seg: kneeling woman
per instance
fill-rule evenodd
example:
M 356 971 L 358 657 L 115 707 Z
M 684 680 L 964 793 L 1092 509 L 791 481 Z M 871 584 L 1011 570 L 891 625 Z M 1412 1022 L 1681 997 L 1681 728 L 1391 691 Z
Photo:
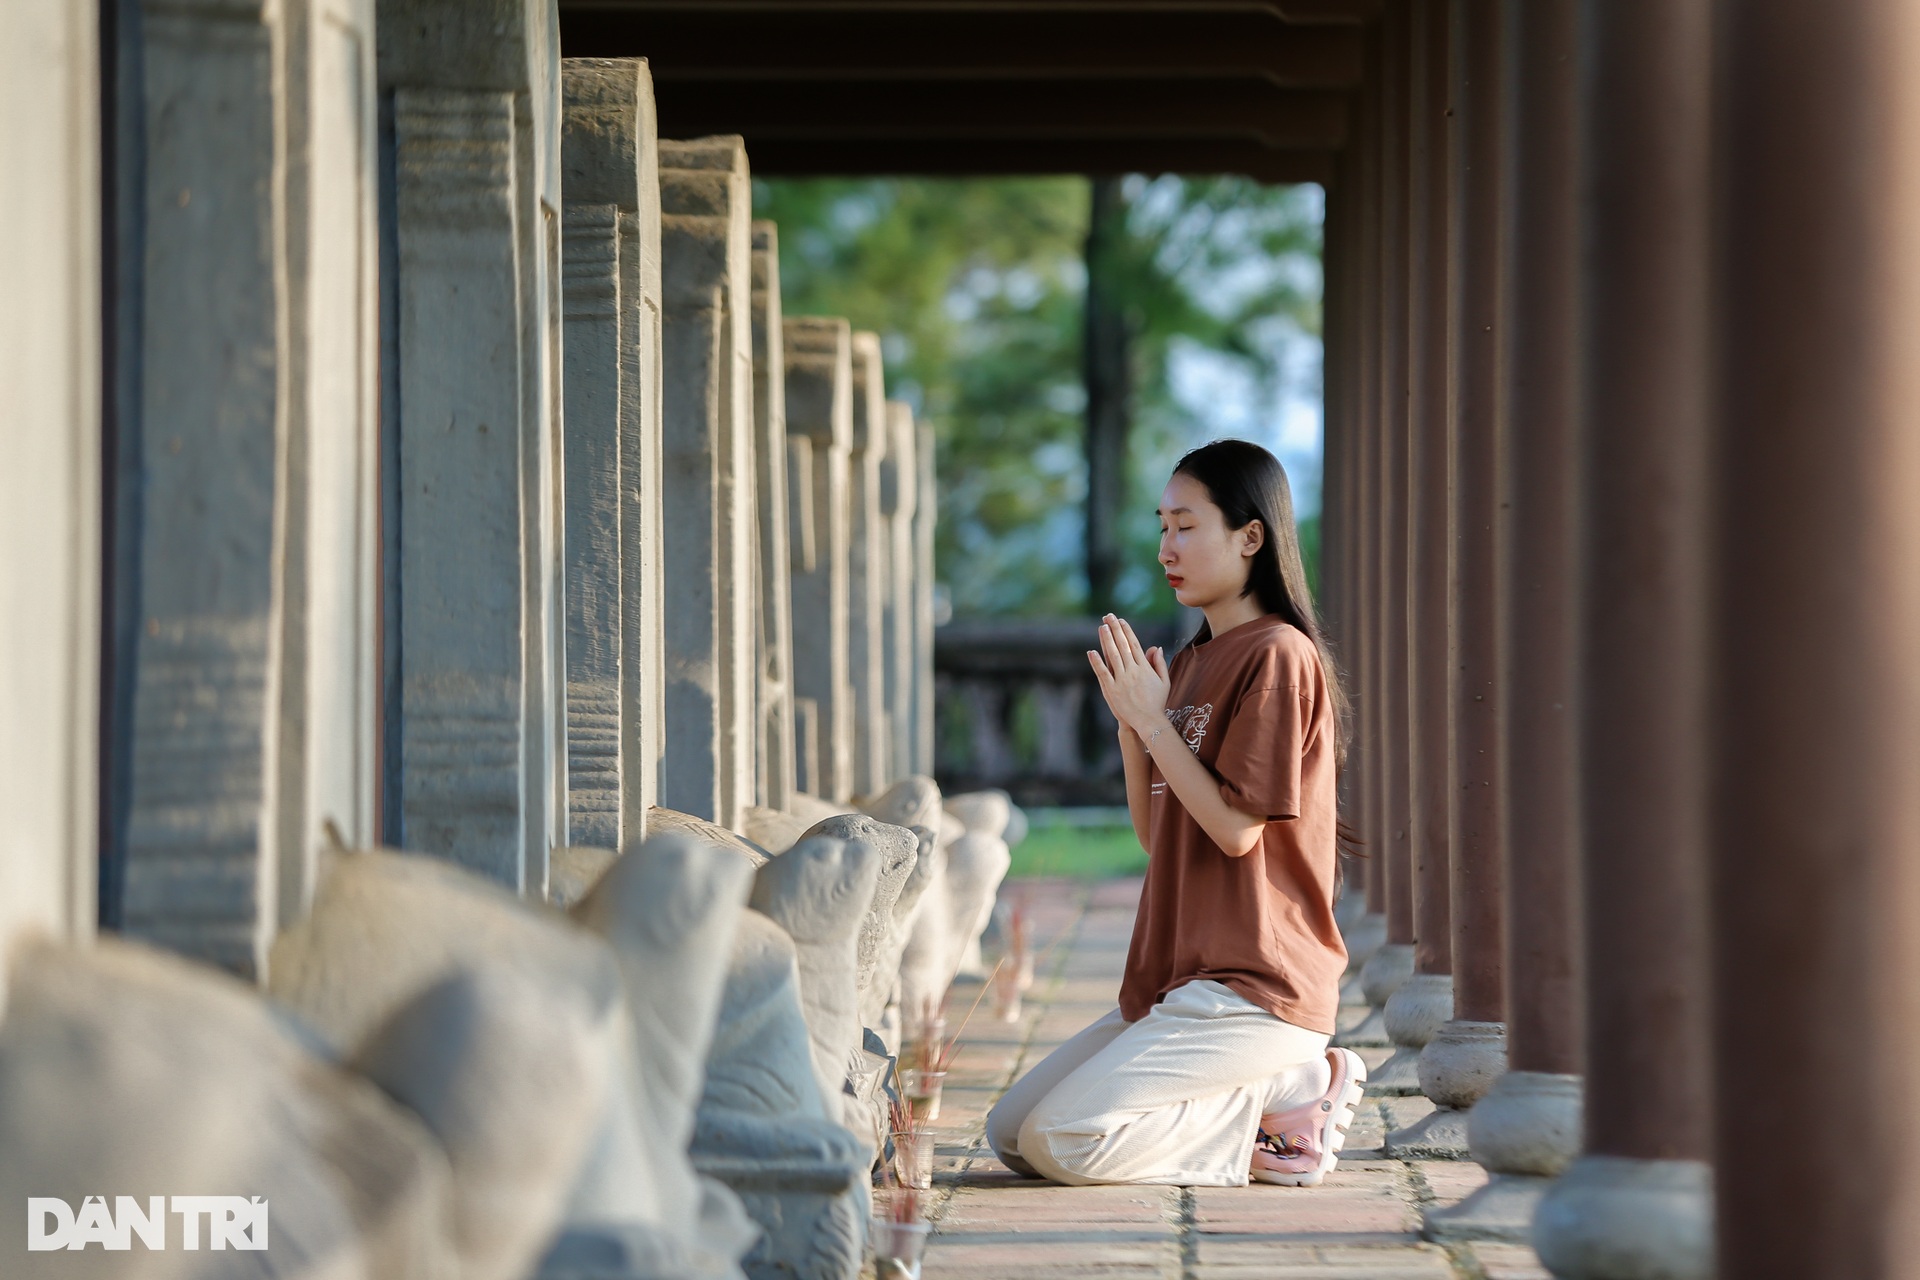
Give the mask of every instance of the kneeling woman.
M 1344 700 L 1306 588 L 1285 473 L 1273 455 L 1250 443 L 1226 439 L 1182 457 L 1161 497 L 1161 562 L 1178 601 L 1204 611 L 1203 627 L 1169 663 L 1158 648 L 1143 649 L 1127 622 L 1108 615 L 1089 659 L 1119 725 L 1131 819 L 1150 859 L 1117 1007 L 1064 1044 L 1013 1085 L 987 1119 L 988 1141 L 1009 1168 L 1069 1184 L 1138 1183 L 1240 1187 L 1252 1179 L 1292 1185 L 1316 1185 L 1333 1166 L 1366 1077 L 1363 1062 L 1348 1050 L 1329 1047 L 1346 953 L 1332 914 L 1336 882 L 1336 775 L 1343 749 Z

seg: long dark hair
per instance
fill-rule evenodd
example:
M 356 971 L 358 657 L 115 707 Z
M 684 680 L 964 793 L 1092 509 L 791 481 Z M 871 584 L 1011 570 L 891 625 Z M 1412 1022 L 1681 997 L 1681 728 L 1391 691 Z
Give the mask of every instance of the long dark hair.
M 1288 478 L 1281 463 L 1261 445 L 1238 439 L 1221 439 L 1198 447 L 1183 455 L 1173 470 L 1200 483 L 1223 513 L 1228 529 L 1239 530 L 1258 518 L 1266 532 L 1261 548 L 1253 555 L 1244 595 L 1253 595 L 1265 612 L 1276 614 L 1306 635 L 1317 651 L 1332 702 L 1336 732 L 1336 761 L 1344 766 L 1349 730 L 1349 704 L 1339 668 L 1316 614 L 1299 545 Z M 1210 639 L 1210 626 L 1204 622 L 1189 644 Z

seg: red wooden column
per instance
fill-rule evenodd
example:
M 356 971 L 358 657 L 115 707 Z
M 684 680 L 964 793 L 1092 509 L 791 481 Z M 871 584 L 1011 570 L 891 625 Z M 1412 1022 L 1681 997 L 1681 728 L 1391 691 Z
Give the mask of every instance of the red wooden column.
M 1557 1276 L 1712 1275 L 1705 792 L 1708 451 L 1712 349 L 1709 310 L 1711 0 L 1582 0 L 1580 113 L 1584 203 L 1582 424 L 1583 586 L 1581 633 L 1581 829 L 1585 875 L 1588 1042 L 1586 1151 L 1547 1192 L 1535 1217 L 1535 1247 Z M 1774 1071 L 1776 1106 L 1792 1079 Z M 1796 1153 L 1794 1164 L 1833 1176 Z M 1744 1122 L 1779 1128 L 1757 1112 Z
M 1325 189 L 1322 255 L 1322 325 L 1323 370 L 1322 457 L 1319 522 L 1320 534 L 1317 605 L 1343 675 L 1350 664 L 1354 606 L 1349 557 L 1351 494 L 1349 490 L 1353 429 L 1351 382 L 1354 376 L 1349 288 L 1352 275 L 1354 178 L 1357 165 L 1350 149 L 1337 157 L 1334 176 Z M 1351 863 L 1344 867 L 1343 888 L 1335 906 L 1335 919 L 1348 943 L 1350 973 L 1357 970 L 1351 927 L 1364 911 L 1364 889 Z M 1351 824 L 1356 806 L 1355 788 L 1363 768 L 1356 753 L 1349 751 L 1340 771 L 1338 801 L 1341 821 Z
M 1387 940 L 1362 970 L 1362 988 L 1375 1013 L 1340 1040 L 1341 1044 L 1385 1045 L 1384 1005 L 1412 973 L 1414 933 L 1411 854 L 1409 836 L 1406 625 L 1407 615 L 1406 431 L 1408 379 L 1408 171 L 1410 166 L 1408 71 L 1411 53 L 1411 0 L 1388 0 L 1381 18 L 1375 243 L 1376 411 L 1370 474 L 1375 495 L 1370 556 L 1373 606 L 1367 656 L 1375 695 L 1369 721 L 1373 736 L 1375 803 L 1373 855 L 1378 861 L 1381 909 L 1386 918 Z
M 1920 1103 L 1913 1086 L 1914 1047 L 1920 1036 L 1920 444 L 1920 221 L 1920 10 L 1910 4 L 1832 0 L 1813 6 L 1751 0 L 1719 14 L 1719 425 L 1712 473 L 1718 485 L 1710 820 L 1716 930 L 1718 1240 L 1722 1275 L 1761 1280 L 1798 1275 L 1884 1280 L 1920 1274 Z M 1855 1100 L 1807 1135 L 1795 1162 L 1819 1173 L 1796 1188 L 1769 1184 L 1753 1109 L 1761 1099 L 1830 1091 Z
M 1422 1091 L 1439 1106 L 1422 1121 L 1388 1137 L 1394 1154 L 1430 1158 L 1467 1158 L 1467 1114 L 1506 1069 L 1502 859 L 1499 828 L 1499 715 L 1504 705 L 1497 663 L 1495 516 L 1497 506 L 1495 456 L 1500 324 L 1500 0 L 1450 0 L 1450 75 L 1453 135 L 1448 184 L 1450 354 L 1448 488 L 1450 635 L 1447 664 L 1450 744 L 1448 767 L 1453 1014 L 1422 1051 L 1418 1074 Z
M 1499 790 L 1506 875 L 1507 1034 L 1510 1068 L 1473 1110 L 1468 1126 L 1470 1153 L 1494 1175 L 1486 1186 L 1455 1206 L 1426 1214 L 1430 1238 L 1528 1240 L 1539 1195 L 1579 1150 L 1583 1056 L 1575 818 L 1576 698 L 1577 196 L 1575 106 L 1575 0 L 1502 0 L 1504 31 L 1503 191 L 1499 538 L 1499 620 L 1503 726 Z
M 1348 763 L 1355 776 L 1345 820 L 1363 841 L 1360 860 L 1350 864 L 1354 910 L 1343 925 L 1351 963 L 1341 990 L 1341 1004 L 1367 1005 L 1362 978 L 1364 967 L 1386 941 L 1386 920 L 1380 908 L 1385 887 L 1376 820 L 1378 748 L 1369 724 L 1377 694 L 1370 683 L 1369 636 L 1373 611 L 1370 562 L 1373 495 L 1368 473 L 1374 457 L 1377 414 L 1371 294 L 1376 282 L 1378 103 L 1378 28 L 1368 40 L 1368 83 L 1363 90 L 1357 144 L 1349 150 L 1342 171 L 1345 248 L 1342 295 L 1348 308 L 1345 332 L 1351 371 L 1344 380 L 1349 395 L 1343 415 L 1348 435 L 1341 489 L 1348 504 L 1343 530 L 1342 558 L 1351 587 L 1352 610 L 1345 620 L 1343 661 L 1356 707 Z
M 1414 869 L 1415 973 L 1390 999 L 1386 1012 L 1387 1029 L 1398 1051 L 1369 1081 L 1374 1093 L 1419 1093 L 1417 1065 L 1421 1049 L 1453 1012 L 1449 845 L 1450 835 L 1448 661 L 1449 610 L 1448 569 L 1448 212 L 1446 199 L 1450 129 L 1449 17 L 1447 0 L 1416 0 L 1412 10 L 1414 29 L 1411 84 L 1412 162 L 1409 169 L 1411 374 L 1408 437 L 1408 656 L 1411 832 Z

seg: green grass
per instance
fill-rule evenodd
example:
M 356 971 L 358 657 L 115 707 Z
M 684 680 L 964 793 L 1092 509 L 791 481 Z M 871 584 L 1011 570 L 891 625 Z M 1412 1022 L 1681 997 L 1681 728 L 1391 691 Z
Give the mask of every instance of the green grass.
M 1080 827 L 1064 825 L 1047 825 L 1033 827 L 1025 839 L 1012 850 L 1011 877 L 1049 876 L 1096 880 L 1144 873 L 1148 857 L 1137 841 L 1131 827 Z

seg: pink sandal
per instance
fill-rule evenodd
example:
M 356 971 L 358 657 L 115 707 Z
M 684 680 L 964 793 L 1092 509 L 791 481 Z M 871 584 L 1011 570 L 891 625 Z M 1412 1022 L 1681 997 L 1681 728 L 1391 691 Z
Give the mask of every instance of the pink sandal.
M 1331 1071 L 1331 1083 L 1320 1099 L 1285 1111 L 1263 1115 L 1252 1156 L 1250 1178 L 1261 1182 L 1292 1186 L 1317 1186 L 1334 1167 L 1363 1092 L 1367 1069 L 1358 1055 L 1344 1048 L 1330 1048 L 1327 1055 Z

